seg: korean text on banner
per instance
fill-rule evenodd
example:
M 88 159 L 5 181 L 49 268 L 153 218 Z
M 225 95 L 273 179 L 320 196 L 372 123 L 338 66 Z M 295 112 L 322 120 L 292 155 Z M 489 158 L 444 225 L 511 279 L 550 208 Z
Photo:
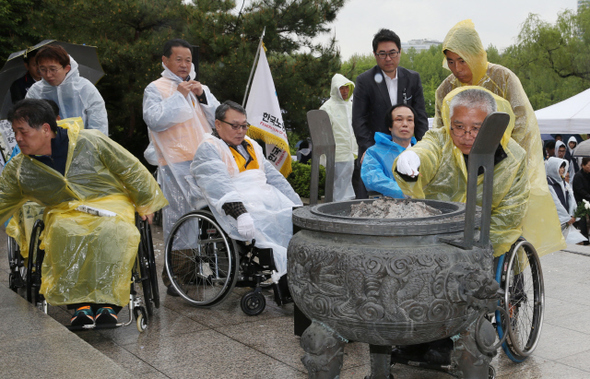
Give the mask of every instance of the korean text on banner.
M 260 50 L 260 55 L 254 76 L 246 107 L 250 127 L 248 132 L 248 136 L 255 139 L 259 139 L 265 142 L 266 146 L 266 157 L 286 178 L 291 172 L 291 158 L 287 135 L 284 125 L 277 95 L 267 58 L 263 46 Z

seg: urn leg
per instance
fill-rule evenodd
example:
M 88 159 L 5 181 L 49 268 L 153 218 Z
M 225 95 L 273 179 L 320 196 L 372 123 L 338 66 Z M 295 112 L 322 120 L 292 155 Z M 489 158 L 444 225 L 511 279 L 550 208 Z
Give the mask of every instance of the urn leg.
M 492 356 L 484 354 L 478 348 L 474 335 L 476 323 L 474 323 L 459 335 L 455 340 L 455 345 L 451 357 L 453 367 L 456 372 L 451 373 L 458 377 L 469 379 L 488 378 Z M 480 333 L 486 334 L 495 333 L 492 325 L 488 323 L 481 326 Z M 489 335 L 484 338 L 488 339 Z
M 317 322 L 313 321 L 311 325 L 306 329 L 301 338 L 300 344 L 307 354 L 301 359 L 308 372 L 309 379 L 331 379 L 338 378 L 343 364 L 343 352 L 346 341 L 334 331 L 329 330 Z
M 392 346 L 385 346 L 369 345 L 370 350 L 371 372 L 370 376 L 366 376 L 365 379 L 387 379 L 392 378 L 390 373 L 391 365 L 391 360 Z

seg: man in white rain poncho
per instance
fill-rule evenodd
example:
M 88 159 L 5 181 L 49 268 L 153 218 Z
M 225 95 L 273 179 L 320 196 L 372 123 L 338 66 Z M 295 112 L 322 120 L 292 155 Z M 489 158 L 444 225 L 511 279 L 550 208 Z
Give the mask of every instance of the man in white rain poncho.
M 352 106 L 351 99 L 354 88 L 354 83 L 340 74 L 335 74 L 332 79 L 330 97 L 320 108 L 328 113 L 331 122 L 335 143 L 335 167 L 334 190 L 334 201 L 341 201 L 354 199 L 355 195 L 351 180 L 354 167 L 354 160 L 358 151 L 358 147 L 351 124 L 352 116 Z
M 265 158 L 261 147 L 253 140 L 245 135 L 249 125 L 246 118 L 246 111 L 238 103 L 227 101 L 216 109 L 215 132 L 208 134 L 200 146 L 190 167 L 190 171 L 216 219 L 231 238 L 244 241 L 255 239 L 257 247 L 273 249 L 276 269 L 272 276 L 275 283 L 287 272 L 287 247 L 292 235 L 292 207 L 302 205 L 301 200 L 281 173 Z
M 509 251 L 510 247 L 523 233 L 521 226 L 526 212 L 529 198 L 529 183 L 527 179 L 526 152 L 510 137 L 514 123 L 514 116 L 508 102 L 480 87 L 462 87 L 451 92 L 444 100 L 442 108 L 444 127 L 432 129 L 425 134 L 422 140 L 399 155 L 393 166 L 395 179 L 405 195 L 415 198 L 421 198 L 460 202 L 465 202 L 467 193 L 467 160 L 481 123 L 489 113 L 496 111 L 505 112 L 510 115 L 510 122 L 499 145 L 494 157 L 492 204 L 490 227 L 490 240 L 494 249 L 494 258 Z M 477 204 L 481 206 L 481 177 L 479 177 Z M 546 225 L 539 225 L 537 232 L 543 236 Z M 554 212 L 550 216 L 555 217 L 554 205 L 552 209 L 544 209 L 545 212 Z
M 94 85 L 88 80 L 80 76 L 77 63 L 60 45 L 50 45 L 39 50 L 35 57 L 42 79 L 31 86 L 25 98 L 53 100 L 59 106 L 59 114 L 62 119 L 76 117 L 82 117 L 85 129 L 96 129 L 108 136 L 108 119 L 104 100 Z
M 471 20 L 465 20 L 456 24 L 448 33 L 443 42 L 442 50 L 445 55 L 443 66 L 452 72 L 436 90 L 436 107 L 433 128 L 444 127 L 442 112 L 443 98 L 455 88 L 469 85 L 480 86 L 505 99 L 509 102 L 515 117 L 514 127 L 510 136 L 527 152 L 528 177 L 530 184 L 530 200 L 523 226 L 524 233 L 529 235 L 528 239 L 535 247 L 540 256 L 566 247 L 561 233 L 558 219 L 554 217 L 555 207 L 547 186 L 540 133 L 534 111 L 518 77 L 510 70 L 500 65 L 489 63 L 484 48 Z M 543 225 L 544 233 L 537 233 L 538 225 Z
M 172 39 L 164 45 L 162 60 L 163 69 L 162 77 L 149 84 L 145 89 L 143 103 L 143 117 L 149 129 L 150 147 L 154 147 L 159 168 L 158 174 L 162 189 L 170 205 L 163 209 L 163 219 L 164 239 L 166 240 L 173 225 L 180 217 L 200 204 L 189 204 L 189 188 L 185 178 L 189 174 L 189 166 L 205 133 L 211 133 L 214 117 L 214 112 L 219 103 L 206 86 L 194 80 L 195 76 L 191 46 L 188 42 L 180 39 Z M 171 288 L 166 274 L 164 274 L 165 285 Z
M 3 222 L 29 200 L 46 207 L 44 215 L 45 228 L 41 236 L 41 246 L 45 251 L 40 292 L 50 305 L 65 305 L 77 309 L 71 322 L 74 326 L 96 323 L 116 323 L 116 310 L 129 302 L 131 271 L 136 257 L 140 236 L 135 224 L 135 211 L 145 219 L 151 220 L 152 214 L 167 204 L 156 181 L 142 164 L 125 149 L 97 130 L 84 130 L 81 118 L 64 119 L 56 123 L 54 113 L 44 100 L 25 99 L 15 105 L 9 116 L 21 152 L 8 163 L 0 178 L 0 222 Z M 99 216 L 84 212 L 85 206 L 101 209 L 106 216 Z

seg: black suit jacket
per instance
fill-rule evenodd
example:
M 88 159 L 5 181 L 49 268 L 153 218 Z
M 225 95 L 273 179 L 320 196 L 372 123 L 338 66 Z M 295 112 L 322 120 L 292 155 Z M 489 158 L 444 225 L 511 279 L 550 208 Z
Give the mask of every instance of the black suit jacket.
M 359 148 L 359 159 L 366 149 L 374 144 L 374 136 L 375 132 L 390 134 L 389 127 L 385 120 L 387 112 L 392 106 L 384 78 L 379 84 L 375 80 L 376 75 L 384 75 L 377 65 L 371 69 L 361 74 L 357 77 L 354 91 L 352 115 L 352 125 Z M 399 66 L 397 71 L 398 79 L 398 103 L 405 103 L 411 106 L 416 113 L 414 134 L 417 140 L 421 139 L 428 129 L 428 120 L 425 110 L 425 105 L 420 76 L 417 72 L 406 69 Z

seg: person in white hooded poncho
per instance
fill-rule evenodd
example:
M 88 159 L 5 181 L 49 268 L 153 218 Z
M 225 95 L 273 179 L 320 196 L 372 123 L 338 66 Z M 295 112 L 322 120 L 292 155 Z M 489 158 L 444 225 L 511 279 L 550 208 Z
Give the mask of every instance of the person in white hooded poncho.
M 567 243 L 578 243 L 588 240 L 578 231 L 572 225 L 576 220 L 574 216 L 577 206 L 573 192 L 564 179 L 564 175 L 568 170 L 568 164 L 567 160 L 555 157 L 550 157 L 545 164 L 546 168 L 548 186 L 556 207 L 558 217 L 561 224 L 563 233 Z
M 174 39 L 165 44 L 162 59 L 164 71 L 161 73 L 162 77 L 149 84 L 145 89 L 143 103 L 143 117 L 149 129 L 150 143 L 147 151 L 153 148 L 155 152 L 155 162 L 159 167 L 159 181 L 170 205 L 163 210 L 163 218 L 164 238 L 166 239 L 174 223 L 184 214 L 192 210 L 196 206 L 189 203 L 189 188 L 185 177 L 190 176 L 189 166 L 205 133 L 211 133 L 215 110 L 219 103 L 206 86 L 194 80 L 195 72 L 192 57 L 191 45 L 184 40 Z
M 354 83 L 340 74 L 335 74 L 332 79 L 330 97 L 320 108 L 328 113 L 331 122 L 335 143 L 335 168 L 334 191 L 334 201 L 341 201 L 354 199 L 355 195 L 351 180 L 354 167 L 354 162 L 358 148 L 352 127 L 352 106 L 351 99 L 354 88 Z
M 82 117 L 85 129 L 96 129 L 108 136 L 108 118 L 104 100 L 95 86 L 88 80 L 80 76 L 77 62 L 69 55 L 63 47 L 56 45 L 50 45 L 41 49 L 35 57 L 42 79 L 31 86 L 25 98 L 53 100 L 58 106 L 61 119 L 76 117 Z
M 202 193 L 208 204 L 211 211 L 226 233 L 233 239 L 245 241 L 255 240 L 255 246 L 262 248 L 272 248 L 276 269 L 272 276 L 275 283 L 287 272 L 287 247 L 292 235 L 292 207 L 302 205 L 301 200 L 281 173 L 265 158 L 261 147 L 253 140 L 246 136 L 247 129 L 246 112 L 239 104 L 227 100 L 216 109 L 215 131 L 211 134 L 207 134 L 198 149 L 190 168 L 197 186 L 194 190 Z

